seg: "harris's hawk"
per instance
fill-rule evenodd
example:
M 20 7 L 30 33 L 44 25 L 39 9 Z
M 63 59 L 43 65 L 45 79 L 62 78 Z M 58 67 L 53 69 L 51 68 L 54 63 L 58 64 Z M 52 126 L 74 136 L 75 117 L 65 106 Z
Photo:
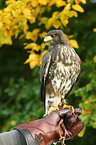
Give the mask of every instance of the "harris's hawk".
M 41 94 L 41 98 L 45 105 L 45 109 L 47 114 L 50 109 L 50 106 L 52 106 L 56 109 L 58 105 L 61 100 L 62 96 L 64 99 L 69 93 L 75 84 L 80 72 L 80 59 L 76 52 L 75 51 L 70 45 L 64 34 L 61 30 L 51 30 L 45 35 L 44 42 L 49 42 L 50 46 L 49 47 L 49 51 L 44 55 L 40 69 L 40 80 Z

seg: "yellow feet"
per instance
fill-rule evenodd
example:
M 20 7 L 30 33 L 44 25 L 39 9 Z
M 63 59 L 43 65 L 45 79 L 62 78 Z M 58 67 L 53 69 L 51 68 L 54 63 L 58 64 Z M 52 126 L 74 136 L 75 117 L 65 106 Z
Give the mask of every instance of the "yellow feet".
M 63 109 L 70 109 L 73 113 L 74 111 L 74 107 L 70 105 L 68 105 L 65 99 L 61 96 L 61 102 L 59 102 L 59 103 L 56 107 L 52 106 L 54 105 L 52 101 L 49 105 L 51 106 L 47 108 L 49 109 L 47 111 L 46 109 L 46 114 L 44 114 L 44 117 L 54 111 L 57 111 L 58 108 L 58 110 Z
M 51 106 L 48 112 L 49 115 L 52 111 L 56 111 L 56 108 L 52 106 Z
M 62 108 L 63 109 L 70 109 L 73 113 L 74 111 L 74 107 L 73 106 L 64 104 Z
M 46 113 L 48 114 L 44 114 L 44 117 L 54 111 L 56 111 L 56 108 L 52 106 L 51 106 L 48 112 Z
M 61 98 L 61 102 L 58 104 L 58 108 L 61 109 L 69 109 L 74 112 L 74 107 L 70 105 L 69 106 L 64 98 Z

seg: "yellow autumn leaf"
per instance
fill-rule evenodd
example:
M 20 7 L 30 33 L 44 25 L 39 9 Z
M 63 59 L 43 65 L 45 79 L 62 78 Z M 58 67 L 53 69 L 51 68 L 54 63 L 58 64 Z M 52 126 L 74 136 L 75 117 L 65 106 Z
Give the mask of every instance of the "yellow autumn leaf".
M 14 17 L 16 17 L 20 15 L 21 13 L 21 9 L 17 9 L 19 10 L 12 11 L 13 18 Z
M 49 50 L 44 50 L 41 54 L 41 58 L 43 58 L 43 57 L 48 51 Z
M 39 62 L 38 59 L 36 59 L 32 61 L 29 63 L 31 69 L 32 69 L 37 65 L 38 65 Z
M 89 101 L 85 101 L 84 104 L 90 104 L 90 102 Z
M 50 0 L 49 5 L 48 3 L 48 7 L 53 5 L 54 3 L 55 5 L 56 0 Z
M 86 4 L 86 0 L 82 0 L 80 1 L 84 4 Z
M 79 48 L 78 44 L 76 40 L 69 40 L 70 45 L 75 48 Z
M 67 3 L 71 3 L 72 5 L 73 1 L 74 0 L 67 0 Z
M 38 34 L 40 31 L 41 30 L 37 28 L 32 31 L 32 36 L 31 38 L 35 43 L 38 37 Z
M 82 13 L 84 12 L 84 10 L 80 5 L 76 4 L 74 5 L 72 5 L 72 7 L 73 9 Z
M 33 69 L 37 64 L 38 66 L 40 62 L 39 61 L 39 55 L 34 53 L 30 54 L 28 59 L 24 62 L 24 64 L 29 63 L 31 69 Z
M 57 7 L 65 6 L 66 4 L 66 2 L 62 0 L 56 0 L 55 2 Z
M 73 38 L 74 35 L 66 35 L 66 38 L 70 39 Z
M 83 137 L 84 133 L 85 133 L 86 127 L 84 127 L 78 134 L 79 137 Z
M 36 18 L 33 16 L 32 15 L 30 20 L 29 20 L 31 24 L 35 23 L 36 22 Z
M 84 4 L 86 4 L 86 0 L 75 0 L 75 3 L 78 4 L 81 2 Z
M 5 19 L 4 18 L 3 23 L 7 24 L 8 26 L 12 24 L 12 21 L 10 19 L 12 18 L 10 14 L 8 12 L 5 17 L 4 15 Z
M 38 0 L 39 3 L 43 5 L 46 5 L 48 0 Z
M 83 109 L 82 115 L 91 114 L 91 112 L 92 111 L 88 110 Z
M 12 31 L 10 30 L 5 30 L 4 33 L 5 38 L 6 37 L 10 36 Z
M 74 16 L 77 17 L 78 17 L 78 13 L 75 11 L 70 11 L 69 10 L 68 15 L 70 18 Z
M 57 19 L 59 15 L 59 13 L 60 12 L 57 11 L 53 12 L 52 17 L 53 18 Z
M 16 121 L 14 120 L 12 120 L 11 123 L 11 125 L 16 125 Z
M 61 23 L 59 20 L 57 20 L 53 23 L 53 27 L 57 29 L 60 27 Z
M 31 39 L 32 37 L 32 32 L 26 32 L 26 39 Z
M 71 4 L 69 2 L 64 8 L 62 12 L 61 13 L 67 14 L 67 13 L 71 8 Z
M 21 34 L 19 37 L 19 39 L 23 39 L 25 36 L 25 34 Z
M 39 62 L 38 66 L 40 66 L 42 61 L 43 56 L 48 52 L 48 50 L 44 50 L 39 57 Z
M 32 3 L 31 3 L 33 7 L 36 7 L 38 4 L 38 0 L 32 0 Z
M 23 48 L 26 49 L 32 49 L 32 48 L 37 46 L 37 44 L 36 43 L 32 43 L 26 44 L 26 43 L 23 45 L 27 45 Z
M 86 4 L 86 0 L 75 0 L 75 3 L 78 4 L 82 2 L 84 4 Z
M 28 45 L 23 48 L 26 49 L 31 49 L 37 51 L 41 50 L 40 49 L 40 46 L 35 43 L 29 43 Z
M 0 24 L 0 30 L 3 26 L 3 23 L 1 21 Z
M 96 54 L 93 59 L 94 61 L 95 64 L 96 62 Z
M 39 33 L 40 31 L 40 29 L 39 28 L 35 28 L 32 32 L 33 33 Z
M 37 28 L 35 29 L 31 32 L 27 32 L 26 35 L 26 39 L 33 39 L 31 40 L 36 41 L 38 37 L 38 33 L 40 32 L 40 29 Z
M 43 24 L 46 24 L 48 20 L 48 18 L 46 17 L 41 17 L 40 20 L 39 24 L 38 22 L 39 26 Z
M 24 10 L 23 8 L 23 12 L 24 16 L 28 19 L 31 19 L 31 10 L 27 8 L 25 8 Z
M 43 42 L 40 46 L 41 48 L 41 50 L 42 52 L 45 47 L 47 45 L 44 43 Z
M 49 29 L 52 25 L 54 21 L 53 17 L 52 19 L 51 17 L 46 24 L 45 27 L 47 29 Z
M 28 56 L 30 57 L 23 63 L 25 64 L 30 62 L 33 61 L 33 60 L 38 58 L 38 55 L 34 53 L 32 53 Z
M 69 21 L 68 20 L 68 16 L 66 19 L 66 16 L 62 14 L 61 16 L 60 14 L 60 19 L 63 25 L 66 27 Z
M 78 4 L 82 1 L 80 0 L 75 0 L 75 3 Z
M 94 27 L 93 32 L 96 32 L 96 28 L 95 29 Z
M 43 32 L 39 34 L 39 35 L 42 40 L 45 36 L 47 32 L 43 31 Z
M 7 38 L 6 36 L 3 42 L 3 44 L 8 44 L 12 45 L 12 41 L 11 36 L 8 36 Z
M 7 2 L 6 0 L 6 5 L 14 3 L 14 0 L 8 0 Z
M 4 11 L 0 10 L 0 15 L 4 13 L 2 12 Z
M 69 22 L 68 19 L 65 19 L 63 23 L 64 26 L 66 27 Z
M 59 13 L 60 12 L 56 11 L 54 12 L 53 12 L 52 16 L 48 21 L 45 26 L 46 29 L 48 29 L 53 25 L 54 21 L 58 19 L 59 15 Z
M 71 4 L 69 3 L 64 7 L 63 11 L 60 12 L 60 19 L 63 25 L 66 27 L 69 22 L 68 20 L 70 16 L 70 14 Z

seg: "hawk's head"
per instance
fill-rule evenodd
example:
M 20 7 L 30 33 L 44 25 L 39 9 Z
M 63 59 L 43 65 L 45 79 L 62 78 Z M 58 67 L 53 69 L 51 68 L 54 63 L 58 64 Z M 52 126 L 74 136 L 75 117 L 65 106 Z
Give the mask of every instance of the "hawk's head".
M 59 30 L 52 30 L 50 31 L 45 35 L 44 42 L 48 42 L 52 45 L 63 44 L 69 44 L 69 43 L 64 34 L 63 31 Z

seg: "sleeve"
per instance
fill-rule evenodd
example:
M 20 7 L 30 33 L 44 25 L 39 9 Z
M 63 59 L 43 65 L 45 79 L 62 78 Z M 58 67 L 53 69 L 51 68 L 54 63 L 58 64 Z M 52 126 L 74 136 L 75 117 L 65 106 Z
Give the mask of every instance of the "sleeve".
M 25 138 L 24 134 L 22 133 L 18 130 L 15 130 L 11 131 L 3 133 L 0 134 L 0 145 L 38 145 L 35 140 L 34 140 L 32 136 L 30 136 L 27 132 L 27 141 Z
M 26 145 L 26 143 L 25 139 L 22 134 L 18 131 L 16 130 L 12 130 L 14 131 L 5 132 L 0 134 L 0 145 L 18 145 L 16 144 L 21 145 Z

